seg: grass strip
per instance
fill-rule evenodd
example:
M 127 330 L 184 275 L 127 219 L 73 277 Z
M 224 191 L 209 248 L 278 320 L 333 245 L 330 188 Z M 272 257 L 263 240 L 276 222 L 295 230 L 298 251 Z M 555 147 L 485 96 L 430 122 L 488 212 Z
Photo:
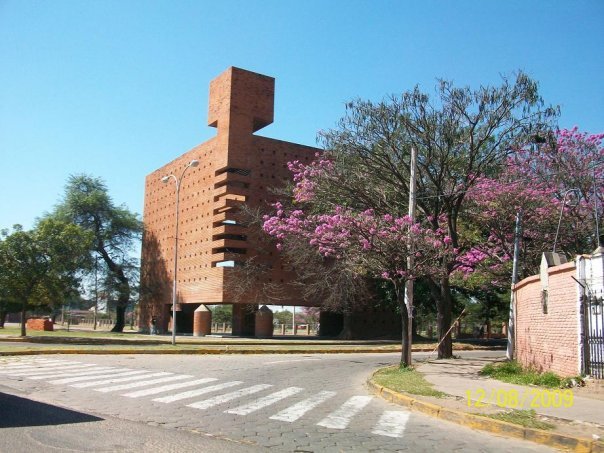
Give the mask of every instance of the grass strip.
M 93 338 L 103 337 L 124 338 L 148 338 L 150 335 L 140 334 L 135 330 L 131 330 L 128 326 L 120 333 L 107 330 L 93 330 L 89 331 L 81 330 L 68 330 L 62 327 L 57 327 L 52 331 L 43 331 L 31 329 L 27 329 L 27 336 L 32 337 L 56 337 L 60 338 L 78 336 L 76 337 Z M 13 326 L 0 329 L 0 334 L 11 336 L 19 336 L 21 331 L 19 327 L 11 327 Z
M 480 371 L 481 375 L 509 383 L 521 385 L 531 385 L 549 388 L 554 388 L 569 387 L 572 380 L 581 380 L 581 377 L 571 378 L 563 378 L 552 372 L 540 373 L 531 369 L 523 369 L 521 365 L 515 361 L 506 361 L 498 363 L 488 364 Z
M 475 415 L 494 419 L 514 424 L 529 428 L 544 430 L 549 430 L 555 428 L 555 425 L 539 420 L 535 411 L 533 410 L 520 410 L 514 409 L 506 412 L 491 414 L 476 413 Z
M 403 392 L 414 395 L 427 396 L 441 398 L 447 396 L 447 394 L 434 389 L 431 383 L 425 380 L 422 374 L 412 368 L 394 367 L 389 367 L 380 370 L 374 374 L 373 379 L 377 384 L 398 392 Z

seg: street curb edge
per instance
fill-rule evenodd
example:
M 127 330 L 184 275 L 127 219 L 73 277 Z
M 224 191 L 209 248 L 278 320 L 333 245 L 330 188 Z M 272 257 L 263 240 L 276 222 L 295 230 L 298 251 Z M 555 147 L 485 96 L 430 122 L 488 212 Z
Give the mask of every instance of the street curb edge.
M 368 388 L 378 396 L 393 403 L 408 407 L 410 409 L 427 415 L 474 429 L 485 431 L 500 435 L 517 438 L 564 450 L 580 453 L 604 453 L 604 443 L 599 441 L 560 434 L 531 428 L 527 428 L 514 424 L 456 410 L 446 408 L 430 402 L 422 401 L 416 397 L 412 397 L 406 394 L 395 391 L 375 383 L 374 375 L 380 370 L 376 370 L 367 381 Z

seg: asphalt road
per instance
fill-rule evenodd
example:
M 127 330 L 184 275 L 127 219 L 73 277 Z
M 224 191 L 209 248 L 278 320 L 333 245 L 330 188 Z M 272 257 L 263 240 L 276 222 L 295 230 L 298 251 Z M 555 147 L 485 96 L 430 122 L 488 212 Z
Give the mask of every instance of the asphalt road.
M 447 451 L 500 452 L 552 451 L 545 447 L 527 442 L 490 435 L 415 413 L 371 395 L 364 384 L 374 368 L 398 362 L 399 354 L 330 354 L 326 355 L 235 355 L 213 356 L 184 355 L 71 355 L 0 358 L 0 451 L 15 453 L 36 451 L 43 447 L 47 451 L 210 452 L 271 451 L 286 452 Z M 485 356 L 500 355 L 501 352 L 475 351 L 463 355 Z

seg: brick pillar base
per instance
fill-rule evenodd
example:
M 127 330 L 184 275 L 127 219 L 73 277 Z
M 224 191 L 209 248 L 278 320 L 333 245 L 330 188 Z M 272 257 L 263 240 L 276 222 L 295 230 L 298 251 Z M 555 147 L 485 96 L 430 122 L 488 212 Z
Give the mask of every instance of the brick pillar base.
M 194 311 L 193 328 L 193 336 L 203 336 L 211 334 L 211 327 L 212 313 L 203 303 Z
M 255 336 L 258 338 L 272 338 L 274 329 L 273 324 L 273 314 L 271 310 L 264 304 L 255 314 Z
M 232 315 L 232 334 L 239 336 L 253 336 L 255 333 L 255 313 L 257 310 L 257 305 L 253 304 L 233 304 Z

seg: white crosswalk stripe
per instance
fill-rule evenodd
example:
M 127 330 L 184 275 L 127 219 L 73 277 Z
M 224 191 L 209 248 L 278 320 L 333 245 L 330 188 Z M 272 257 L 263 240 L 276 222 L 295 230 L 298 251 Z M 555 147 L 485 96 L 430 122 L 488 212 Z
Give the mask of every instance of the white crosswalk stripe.
M 246 388 L 240 389 L 236 391 L 216 396 L 212 398 L 205 400 L 186 405 L 186 406 L 198 409 L 206 409 L 238 398 L 244 396 L 256 393 L 271 387 L 273 386 L 270 384 L 259 384 Z
M 148 380 L 114 386 L 107 387 L 94 389 L 95 391 L 104 392 L 119 391 L 128 389 L 141 387 L 168 382 L 185 379 L 191 378 L 194 376 L 186 375 L 175 375 L 152 380 Z
M 64 367 L 67 369 L 59 368 L 47 368 L 43 369 L 39 368 L 29 371 L 30 370 L 25 371 L 25 370 L 18 372 L 12 372 L 7 375 L 13 376 L 26 376 L 30 377 L 37 376 L 50 376 L 58 374 L 63 374 L 69 372 L 74 372 L 82 371 L 93 368 L 95 365 L 89 365 L 85 366 L 81 365 L 72 365 L 74 366 Z
M 98 385 L 105 385 L 111 381 L 115 381 L 115 379 L 130 377 L 134 376 L 138 377 L 145 372 L 138 370 L 134 370 L 128 371 L 128 369 L 121 369 L 121 370 L 113 372 L 109 374 L 104 374 L 61 379 L 56 381 L 50 381 L 50 383 L 57 384 L 78 382 L 79 384 L 72 385 L 72 387 L 78 386 L 82 387 L 92 387 Z M 92 382 L 84 382 L 86 381 L 94 381 Z M 147 378 L 147 375 L 143 376 Z
M 36 366 L 36 362 L 2 362 L 0 372 L 2 372 L 7 371 L 12 369 L 31 368 Z
M 16 368 L 4 371 L 4 369 L 2 374 L 12 375 L 35 374 L 48 374 L 53 372 L 57 372 L 61 370 L 77 369 L 82 368 L 91 367 L 95 365 L 79 364 L 78 364 L 64 366 L 62 365 L 54 365 L 48 366 L 44 365 L 40 365 Z
M 336 395 L 336 392 L 330 391 L 322 391 L 298 403 L 270 417 L 270 419 L 291 422 L 296 421 L 306 413 L 330 398 Z
M 138 375 L 133 377 L 127 378 L 123 378 L 133 382 L 129 382 L 125 384 L 121 384 L 108 387 L 95 388 L 94 390 L 105 393 L 112 391 L 116 391 L 143 386 L 154 382 L 158 383 L 180 379 L 180 377 L 173 376 L 173 373 L 167 372 L 157 372 L 144 375 Z M 150 377 L 157 377 L 162 379 L 148 380 L 141 381 L 141 379 L 152 378 Z M 106 382 L 102 382 L 101 384 L 106 384 Z
M 208 393 L 221 390 L 227 388 L 242 384 L 242 381 L 232 381 L 224 383 L 202 388 L 180 393 L 164 397 L 154 399 L 153 401 L 165 403 L 169 403 L 184 399 L 190 398 L 202 395 Z
M 398 411 L 385 411 L 372 431 L 373 434 L 391 437 L 402 437 L 403 434 L 410 416 L 410 412 Z
M 163 393 L 168 391 L 204 384 L 218 380 L 215 378 L 203 378 L 203 379 L 171 384 L 153 388 L 128 393 L 121 395 L 126 397 L 135 398 L 145 396 L 155 395 L 159 393 Z
M 70 385 L 73 387 L 80 388 L 85 388 L 115 383 L 127 382 L 140 379 L 142 378 L 155 377 L 170 375 L 171 373 L 160 372 L 158 373 L 152 373 L 147 370 L 139 370 L 137 371 L 129 372 L 127 377 L 113 377 L 109 379 L 101 381 L 93 382 L 87 382 L 75 384 Z
M 349 399 L 338 409 L 319 422 L 317 425 L 333 429 L 343 429 L 347 427 L 351 419 L 363 409 L 371 401 L 372 397 L 370 396 L 354 396 Z
M 242 415 L 246 415 L 273 404 L 286 398 L 302 391 L 304 389 L 297 387 L 290 387 L 271 394 L 245 405 L 225 411 L 227 413 Z
M 57 368 L 61 366 L 68 365 L 74 365 L 81 364 L 81 362 L 77 362 L 68 362 L 64 363 L 56 362 L 32 362 L 12 364 L 3 366 L 0 373 L 4 373 L 10 371 L 15 371 L 31 369 L 38 369 L 42 367 L 51 368 Z
M 140 374 L 140 371 L 136 370 L 122 369 L 114 370 L 110 372 L 107 370 L 100 371 L 93 373 L 84 374 L 80 374 L 76 376 L 69 377 L 56 380 L 50 381 L 50 383 L 55 384 L 70 384 L 76 382 L 92 381 L 118 377 L 122 377 Z
M 84 376 L 96 374 L 108 373 L 111 370 L 115 369 L 111 367 L 87 367 L 79 369 L 60 372 L 56 372 L 43 374 L 27 375 L 26 378 L 36 380 L 51 379 L 69 377 Z
M 63 362 L 66 360 L 62 359 L 50 358 L 30 356 L 13 356 L 11 357 L 4 357 L 0 359 L 1 363 L 22 363 L 43 362 Z
M 27 363 L 32 362 L 32 359 L 23 358 L 19 357 L 0 357 L 0 364 L 3 365 L 7 365 L 9 366 L 16 363 Z

